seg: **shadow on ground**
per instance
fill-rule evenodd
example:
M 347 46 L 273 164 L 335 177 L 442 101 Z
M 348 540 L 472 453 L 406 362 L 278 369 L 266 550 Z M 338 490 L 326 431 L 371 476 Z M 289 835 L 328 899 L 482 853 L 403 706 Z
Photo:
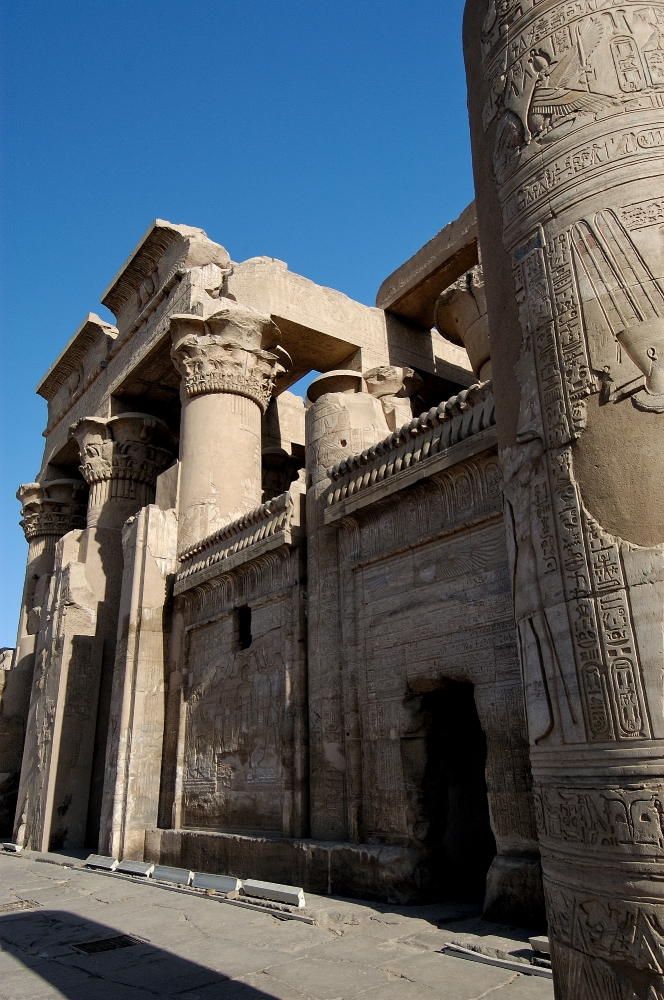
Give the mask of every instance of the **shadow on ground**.
M 154 1000 L 155 996 L 183 996 L 191 1000 L 272 1000 L 271 996 L 258 989 L 135 938 L 131 944 L 114 928 L 61 911 L 36 909 L 0 913 L 0 951 L 4 952 L 0 980 L 0 1000 L 13 1000 L 17 997 L 49 997 L 37 979 L 26 991 L 25 968 L 55 989 L 54 997 L 64 997 L 68 1000 L 88 1000 L 95 997 L 106 1000 Z

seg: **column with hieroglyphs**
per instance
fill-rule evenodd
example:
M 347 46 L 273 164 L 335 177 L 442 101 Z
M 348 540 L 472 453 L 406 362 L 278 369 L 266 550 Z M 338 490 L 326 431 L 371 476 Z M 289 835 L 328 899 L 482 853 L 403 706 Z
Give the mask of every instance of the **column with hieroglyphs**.
M 90 487 L 86 529 L 69 532 L 57 546 L 44 624 L 37 641 L 35 666 L 15 826 L 16 841 L 38 850 L 61 847 L 95 846 L 101 809 L 123 559 L 121 529 L 126 519 L 154 500 L 156 478 L 174 459 L 175 443 L 165 423 L 148 414 L 130 413 L 110 418 L 86 418 L 73 425 L 69 432 L 79 447 L 82 476 Z
M 491 341 L 491 355 L 519 638 L 556 992 L 561 1000 L 659 1000 L 664 996 L 664 706 L 663 702 L 664 512 L 664 3 L 467 0 L 464 31 L 476 191 Z

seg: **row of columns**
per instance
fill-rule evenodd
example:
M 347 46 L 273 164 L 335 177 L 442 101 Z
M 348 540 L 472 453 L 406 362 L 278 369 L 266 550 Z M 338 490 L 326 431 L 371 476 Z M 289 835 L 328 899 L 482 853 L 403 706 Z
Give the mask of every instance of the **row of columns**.
M 208 319 L 186 314 L 174 315 L 171 320 L 173 362 L 182 377 L 181 459 L 182 463 L 180 543 L 182 548 L 202 539 L 226 522 L 261 504 L 261 419 L 270 401 L 275 378 L 289 359 L 278 344 L 279 332 L 270 317 L 228 300 Z M 52 574 L 56 541 L 71 530 L 94 527 L 119 528 L 141 508 L 154 502 L 156 479 L 177 458 L 177 443 L 164 421 L 152 415 L 133 411 L 109 418 L 90 416 L 71 425 L 69 435 L 78 445 L 82 479 L 62 478 L 21 485 L 16 496 L 22 503 L 21 522 L 29 546 L 26 583 Z M 36 632 L 27 622 L 34 585 L 24 595 L 20 637 Z M 228 454 L 233 454 L 232 468 L 228 463 Z
M 18 646 L 24 684 L 14 700 L 25 747 L 14 834 L 26 846 L 44 850 L 59 838 L 72 847 L 95 842 L 109 783 L 105 762 L 115 735 L 109 732 L 115 673 L 125 671 L 118 661 L 124 648 L 118 621 L 123 583 L 122 529 L 128 520 L 155 501 L 156 480 L 178 456 L 176 440 L 165 423 L 151 414 L 131 412 L 108 418 L 91 416 L 73 423 L 68 434 L 78 445 L 81 479 L 60 479 L 24 485 L 18 491 L 29 550 Z M 177 549 L 181 552 L 261 502 L 261 418 L 271 399 L 274 381 L 290 360 L 278 345 L 279 331 L 269 316 L 225 298 L 210 318 L 186 314 L 171 317 L 172 359 L 182 377 L 181 398 L 180 490 Z M 52 614 L 58 601 L 77 602 L 61 585 L 51 587 L 51 613 L 42 617 L 52 577 L 60 575 L 71 586 L 73 561 L 84 567 L 87 634 L 93 642 L 86 657 L 99 660 L 87 681 L 88 715 L 95 687 L 96 717 L 85 750 L 92 762 L 86 788 L 80 788 L 77 821 L 55 828 L 59 797 L 76 797 L 57 757 L 68 738 L 57 715 L 76 717 L 78 706 L 65 704 L 78 690 L 62 656 L 54 656 L 57 628 L 67 629 L 65 617 Z M 57 541 L 75 529 L 82 531 L 75 546 L 56 554 Z M 45 705 L 46 673 L 57 674 L 52 704 Z M 40 731 L 45 727 L 60 732 L 58 746 L 45 745 Z M 15 739 L 16 768 L 21 767 L 22 739 Z M 38 669 L 35 673 L 35 651 L 40 642 Z M 83 669 L 71 655 L 71 670 Z M 4 692 L 3 716 L 8 703 Z M 83 753 L 77 742 L 76 758 Z

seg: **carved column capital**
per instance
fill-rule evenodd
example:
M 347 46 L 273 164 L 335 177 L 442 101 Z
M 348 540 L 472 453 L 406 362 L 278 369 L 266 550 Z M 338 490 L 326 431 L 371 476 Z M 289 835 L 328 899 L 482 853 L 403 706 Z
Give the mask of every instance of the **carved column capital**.
M 279 373 L 285 371 L 290 360 L 278 343 L 279 330 L 269 316 L 229 299 L 222 299 L 216 313 L 206 319 L 195 315 L 177 314 L 171 317 L 172 358 L 177 369 L 182 376 L 182 394 L 186 398 L 208 393 L 229 393 L 249 397 L 265 412 L 271 398 L 275 379 Z
M 93 417 L 81 419 L 69 428 L 69 437 L 75 439 L 78 445 L 82 463 L 80 467 L 81 474 L 89 485 L 112 479 L 121 479 L 154 485 L 157 477 L 173 460 L 175 452 L 175 442 L 166 424 L 155 416 L 131 412 L 107 419 Z
M 22 505 L 20 526 L 23 528 L 27 542 L 48 536 L 53 536 L 57 539 L 72 530 L 86 527 L 86 497 L 87 491 L 85 483 L 71 479 L 59 479 L 41 484 L 37 483 L 22 484 L 15 495 Z
M 69 428 L 69 437 L 76 440 L 81 460 L 80 471 L 84 479 L 91 487 L 88 514 L 88 527 L 97 523 L 101 509 L 108 501 L 117 501 L 129 510 L 127 516 L 153 501 L 156 479 L 172 462 L 177 453 L 176 443 L 166 424 L 156 416 L 131 412 L 110 418 L 89 417 L 81 419 Z
M 491 377 L 489 332 L 483 269 L 479 263 L 442 292 L 435 304 L 435 325 L 441 335 L 452 342 L 465 347 L 472 365 L 474 374 L 484 382 Z
M 414 396 L 422 384 L 422 380 L 413 369 L 384 365 L 372 369 L 362 374 L 367 386 L 368 392 L 380 400 L 389 429 L 393 431 L 412 420 L 413 414 L 410 402 L 410 397 Z

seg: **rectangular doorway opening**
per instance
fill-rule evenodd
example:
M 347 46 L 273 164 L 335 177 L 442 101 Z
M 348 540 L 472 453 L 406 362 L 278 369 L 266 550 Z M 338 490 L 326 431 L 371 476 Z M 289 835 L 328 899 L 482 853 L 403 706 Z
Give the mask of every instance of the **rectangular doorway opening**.
M 404 741 L 402 745 L 407 755 L 418 757 L 417 766 L 408 768 L 411 778 L 419 778 L 416 797 L 418 820 L 414 830 L 427 855 L 427 897 L 433 901 L 454 900 L 481 903 L 484 898 L 487 872 L 496 853 L 496 843 L 490 824 L 485 772 L 487 753 L 486 739 L 480 724 L 471 683 L 446 680 L 438 688 L 419 695 L 418 728 L 417 739 Z

